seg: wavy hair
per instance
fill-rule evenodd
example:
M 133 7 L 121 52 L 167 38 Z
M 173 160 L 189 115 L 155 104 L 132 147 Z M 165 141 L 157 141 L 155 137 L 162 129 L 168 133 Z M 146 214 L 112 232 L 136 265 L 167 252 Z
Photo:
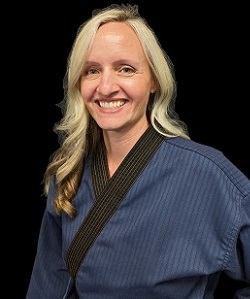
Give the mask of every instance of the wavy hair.
M 67 69 L 64 80 L 64 96 L 63 100 L 59 105 L 62 111 L 62 119 L 54 125 L 54 131 L 57 135 L 60 146 L 52 155 L 44 175 L 44 194 L 48 195 L 53 176 L 57 189 L 54 200 L 56 213 L 64 212 L 71 217 L 75 217 L 76 211 L 72 203 L 72 201 L 77 192 L 82 177 L 84 162 L 90 153 L 94 152 L 97 144 L 102 136 L 102 132 L 87 110 L 81 95 L 79 83 L 82 72 L 82 68 L 85 62 L 94 38 L 99 27 L 104 24 L 110 22 L 123 22 L 129 25 L 135 32 L 141 43 L 157 85 L 156 91 L 150 95 L 147 112 L 153 126 L 159 133 L 169 137 L 181 136 L 185 138 L 189 139 L 187 128 L 185 123 L 180 120 L 175 110 L 176 88 L 176 84 L 173 65 L 170 59 L 161 46 L 156 35 L 145 19 L 140 16 L 137 5 L 123 4 L 119 5 L 115 4 L 99 10 L 94 10 L 91 18 L 84 22 L 79 28 L 67 61 Z

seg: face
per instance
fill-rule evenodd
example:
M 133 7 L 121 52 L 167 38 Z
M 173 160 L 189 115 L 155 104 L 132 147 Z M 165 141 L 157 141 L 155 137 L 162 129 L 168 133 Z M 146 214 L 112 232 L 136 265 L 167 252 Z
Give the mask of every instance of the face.
M 144 126 L 148 126 L 146 111 L 150 93 L 154 91 L 155 84 L 151 74 L 150 69 L 141 45 L 134 31 L 127 24 L 116 22 L 112 22 L 103 25 L 99 28 L 95 37 L 84 67 L 80 83 L 80 90 L 88 111 L 102 129 L 108 131 L 123 132 L 127 130 L 136 130 Z

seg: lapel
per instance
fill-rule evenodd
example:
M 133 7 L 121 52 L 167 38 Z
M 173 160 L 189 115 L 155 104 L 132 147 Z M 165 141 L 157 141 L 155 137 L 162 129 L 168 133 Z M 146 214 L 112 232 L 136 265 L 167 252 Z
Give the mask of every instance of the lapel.
M 67 266 L 74 280 L 80 265 L 89 248 L 96 239 L 105 225 L 113 214 L 121 201 L 145 168 L 165 138 L 165 137 L 159 134 L 151 125 L 141 137 L 122 162 L 114 174 L 110 179 L 108 176 L 108 167 L 103 143 L 99 143 L 97 150 L 92 159 L 91 172 L 94 191 L 96 199 L 91 209 L 82 223 L 67 252 L 66 261 Z
M 115 196 L 115 201 L 120 201 L 121 199 L 136 180 L 151 159 L 153 155 L 165 138 L 165 137 L 156 132 L 151 125 L 141 137 L 122 162 L 112 177 L 110 179 L 108 173 L 108 166 L 104 147 L 103 143 L 99 143 L 97 151 L 92 160 L 91 173 L 92 171 L 92 180 L 95 196 L 97 201 L 103 201 L 107 202 L 111 201 L 111 198 Z

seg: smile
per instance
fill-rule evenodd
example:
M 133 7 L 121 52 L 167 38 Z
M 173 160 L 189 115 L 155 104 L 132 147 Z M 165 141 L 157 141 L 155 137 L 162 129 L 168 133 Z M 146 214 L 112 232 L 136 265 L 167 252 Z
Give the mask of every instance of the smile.
M 120 107 L 124 105 L 125 103 L 125 101 L 119 101 L 109 102 L 103 101 L 99 101 L 99 106 L 106 109 L 112 109 Z

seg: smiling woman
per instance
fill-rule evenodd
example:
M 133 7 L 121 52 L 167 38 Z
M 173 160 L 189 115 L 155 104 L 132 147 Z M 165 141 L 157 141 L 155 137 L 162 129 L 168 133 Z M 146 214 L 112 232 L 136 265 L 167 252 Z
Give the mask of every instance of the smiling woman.
M 140 42 L 137 37 L 133 29 L 125 23 L 117 22 L 111 22 L 101 26 L 97 32 L 92 44 L 86 60 L 86 64 L 80 82 L 80 90 L 86 106 L 90 114 L 98 125 L 103 131 L 103 135 L 106 146 L 106 150 L 110 175 L 111 176 L 118 167 L 123 159 L 149 126 L 149 122 L 147 114 L 147 110 L 150 94 L 154 92 L 156 83 Z M 112 147 L 120 147 L 119 152 Z M 100 55 L 99 48 L 103 49 Z
M 63 116 L 54 128 L 59 137 L 59 146 L 52 156 L 44 175 L 44 190 L 47 202 L 41 225 L 37 250 L 26 299 L 99 298 L 140 298 L 144 299 L 163 298 L 193 299 L 213 298 L 221 277 L 225 275 L 240 284 L 236 298 L 246 298 L 250 296 L 250 289 L 247 284 L 250 280 L 250 217 L 249 213 L 250 195 L 250 180 L 218 150 L 191 140 L 186 125 L 175 112 L 176 86 L 174 70 L 172 63 L 158 41 L 155 33 L 138 11 L 138 5 L 122 5 L 113 5 L 93 13 L 92 17 L 80 26 L 69 56 L 65 81 L 65 95 L 61 105 Z

